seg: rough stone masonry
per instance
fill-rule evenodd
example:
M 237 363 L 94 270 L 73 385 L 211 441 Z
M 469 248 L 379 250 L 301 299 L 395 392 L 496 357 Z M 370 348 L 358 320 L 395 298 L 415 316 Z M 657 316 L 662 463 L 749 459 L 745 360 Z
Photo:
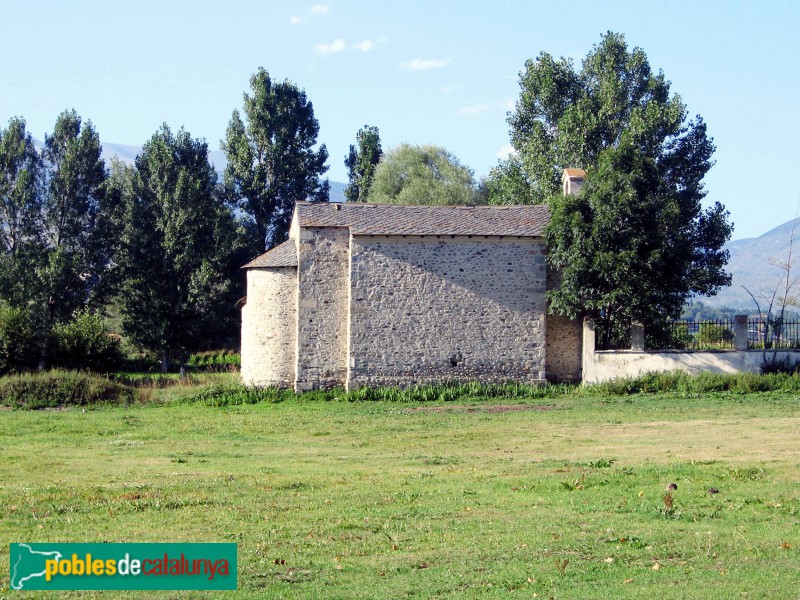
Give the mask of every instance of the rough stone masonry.
M 581 379 L 581 324 L 546 314 L 546 288 L 555 278 L 547 272 L 544 230 L 549 215 L 545 206 L 468 207 L 298 203 L 295 210 L 289 240 L 247 264 L 248 299 L 242 310 L 242 379 L 250 385 L 291 387 L 299 391 L 321 388 L 420 384 L 446 381 L 529 382 Z

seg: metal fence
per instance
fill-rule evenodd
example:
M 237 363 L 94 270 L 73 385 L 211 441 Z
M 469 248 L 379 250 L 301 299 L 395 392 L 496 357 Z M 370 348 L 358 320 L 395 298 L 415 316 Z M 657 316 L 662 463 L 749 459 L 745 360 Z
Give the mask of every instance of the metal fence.
M 719 320 L 694 321 L 680 320 L 668 323 L 664 335 L 648 341 L 647 346 L 656 349 L 695 350 L 713 350 L 734 349 L 734 320 Z
M 680 320 L 668 322 L 660 329 L 645 329 L 645 347 L 650 350 L 735 350 L 734 319 L 696 321 Z M 800 349 L 800 319 L 785 320 L 760 318 L 756 317 L 747 319 L 747 349 Z M 596 350 L 614 350 L 629 349 L 631 345 L 630 327 L 614 326 L 598 320 L 596 332 Z
M 800 320 L 790 320 L 782 321 L 778 319 L 767 320 L 763 318 L 748 318 L 748 348 L 757 349 L 800 349 Z

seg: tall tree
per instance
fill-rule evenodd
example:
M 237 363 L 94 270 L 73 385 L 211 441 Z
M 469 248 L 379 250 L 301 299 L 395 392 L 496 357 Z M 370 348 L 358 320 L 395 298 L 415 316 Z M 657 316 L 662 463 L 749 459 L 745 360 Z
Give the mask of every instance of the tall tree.
M 402 144 L 385 154 L 376 168 L 374 180 L 367 201 L 375 203 L 398 204 L 474 204 L 480 201 L 472 170 L 460 163 L 458 159 L 442 147 L 430 145 L 416 146 Z
M 31 299 L 29 294 L 35 265 L 41 254 L 41 161 L 31 136 L 26 130 L 26 122 L 20 118 L 12 118 L 6 129 L 0 129 L 0 299 L 4 299 L 14 306 L 26 306 Z
M 378 127 L 366 125 L 358 131 L 356 138 L 356 145 L 350 145 L 349 153 L 345 159 L 345 165 L 348 169 L 349 185 L 344 189 L 344 194 L 348 202 L 366 202 L 374 177 L 375 170 L 383 154 Z
M 329 155 L 324 144 L 315 150 L 319 128 L 311 102 L 307 100 L 306 94 L 289 81 L 273 82 L 266 70 L 261 68 L 250 79 L 251 94 L 244 93 L 244 122 L 238 110 L 234 111 L 221 145 L 227 156 L 227 164 L 224 177 L 227 193 L 240 201 L 239 207 L 252 217 L 259 245 L 254 251 L 261 252 L 286 239 L 295 202 L 299 200 L 329 201 L 329 182 L 320 178 L 329 168 L 324 165 Z
M 113 210 L 107 203 L 115 199 L 106 195 L 107 170 L 101 156 L 102 149 L 98 135 L 90 120 L 83 124 L 75 110 L 61 112 L 56 122 L 52 135 L 46 135 L 43 153 L 46 177 L 46 183 L 43 207 L 43 236 L 47 254 L 47 267 L 41 271 L 48 321 L 52 322 L 70 317 L 72 313 L 86 305 L 94 293 L 98 292 L 101 281 L 108 269 L 117 233 L 109 214 Z
M 533 202 L 542 203 L 559 190 L 562 169 L 572 167 L 590 168 L 597 165 L 599 153 L 606 148 L 617 146 L 625 132 L 644 153 L 660 161 L 675 161 L 675 145 L 679 140 L 705 131 L 701 118 L 687 124 L 686 108 L 679 95 L 670 95 L 670 84 L 661 72 L 653 73 L 645 53 L 640 47 L 629 50 L 624 35 L 608 32 L 583 61 L 581 71 L 576 71 L 571 59 L 555 59 L 543 51 L 536 60 L 528 60 L 520 77 L 521 94 L 515 109 L 509 116 L 511 142 L 522 168 L 522 174 L 530 185 Z
M 102 283 L 109 271 L 117 231 L 113 226 L 106 189 L 107 176 L 98 135 L 90 122 L 84 123 L 73 109 L 58 116 L 52 135 L 46 134 L 44 148 L 38 154 L 20 119 L 13 120 L 0 145 L 2 168 L 3 223 L 0 227 L 4 239 L 0 280 L 0 296 L 24 311 L 40 347 L 40 368 L 47 364 L 51 331 L 56 323 L 70 320 L 76 312 L 94 302 L 95 307 L 100 304 Z
M 195 140 L 182 128 L 175 136 L 164 124 L 144 146 L 132 170 L 118 176 L 122 188 L 129 187 L 130 193 L 127 204 L 121 250 L 118 259 L 124 280 L 120 296 L 121 311 L 125 330 L 137 343 L 162 353 L 162 370 L 167 370 L 173 358 L 200 347 L 220 326 L 220 314 L 225 314 L 230 282 L 225 275 L 226 260 L 232 245 L 234 223 L 232 214 L 216 189 L 216 174 L 207 157 L 207 144 L 201 140 Z M 131 185 L 123 183 L 127 177 Z
M 635 319 L 655 327 L 668 317 L 678 317 L 684 299 L 691 293 L 711 294 L 730 280 L 723 270 L 728 254 L 722 248 L 732 229 L 723 206 L 717 203 L 704 211 L 700 203 L 706 194 L 702 179 L 711 166 L 714 146 L 700 117 L 688 121 L 686 109 L 679 95 L 670 94 L 670 85 L 661 72 L 653 73 L 644 52 L 638 48 L 629 50 L 623 35 L 608 32 L 583 61 L 581 71 L 576 71 L 570 59 L 556 60 L 546 52 L 527 62 L 520 78 L 521 94 L 515 110 L 509 117 L 512 144 L 516 152 L 513 165 L 503 165 L 494 173 L 502 179 L 495 188 L 507 192 L 522 183 L 530 192 L 520 195 L 520 201 L 536 203 L 550 202 L 554 209 L 549 231 L 549 264 L 563 273 L 561 288 L 549 292 L 552 311 L 572 316 L 583 313 L 623 324 Z M 560 193 L 561 172 L 571 166 L 587 170 L 587 182 L 578 198 L 563 198 Z M 509 201 L 496 193 L 490 202 Z
M 596 318 L 600 340 L 613 341 L 634 321 L 644 323 L 652 335 L 658 333 L 667 317 L 678 318 L 687 297 L 692 294 L 709 294 L 731 280 L 723 270 L 728 254 L 720 248 L 729 239 L 732 228 L 727 221 L 727 214 L 719 204 L 706 211 L 701 211 L 699 200 L 688 201 L 663 185 L 657 164 L 624 136 L 619 146 L 601 150 L 598 166 L 590 170 L 580 195 L 555 197 L 551 201 L 552 215 L 548 230 L 548 261 L 561 275 L 561 286 L 548 292 L 551 311 L 574 317 L 585 313 Z
M 525 174 L 524 168 L 518 156 L 514 154 L 494 167 L 488 176 L 482 181 L 483 192 L 486 196 L 488 203 L 497 205 L 518 204 L 539 204 L 532 191 L 533 187 Z

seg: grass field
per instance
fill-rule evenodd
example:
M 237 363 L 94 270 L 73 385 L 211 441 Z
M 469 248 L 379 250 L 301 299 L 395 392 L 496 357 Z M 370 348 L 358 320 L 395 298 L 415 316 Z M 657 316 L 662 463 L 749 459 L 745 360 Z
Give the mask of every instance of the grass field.
M 799 598 L 800 586 L 800 399 L 791 394 L 582 396 L 578 393 L 510 403 L 466 398 L 446 404 L 295 401 L 220 408 L 176 404 L 37 411 L 0 411 L 0 597 L 33 597 L 32 593 L 8 591 L 8 543 L 18 541 L 236 541 L 239 549 L 239 591 L 226 594 L 238 598 L 533 598 Z M 160 597 L 212 597 L 200 592 L 163 592 Z M 671 508 L 664 497 L 671 482 L 677 484 Z M 73 592 L 71 597 L 101 597 L 100 592 Z

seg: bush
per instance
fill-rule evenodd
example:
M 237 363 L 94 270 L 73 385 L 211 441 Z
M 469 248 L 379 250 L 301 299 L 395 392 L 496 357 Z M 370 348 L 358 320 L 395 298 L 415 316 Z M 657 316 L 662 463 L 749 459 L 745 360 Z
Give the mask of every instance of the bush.
M 730 344 L 734 339 L 734 333 L 727 327 L 711 323 L 700 323 L 697 338 L 698 343 L 703 346 L 725 346 Z
M 240 355 L 234 351 L 226 350 L 218 350 L 191 354 L 185 365 L 193 370 L 211 372 L 226 372 L 239 370 L 241 364 Z
M 16 375 L 0 378 L 0 404 L 16 408 L 33 409 L 66 406 L 87 406 L 101 403 L 128 404 L 138 400 L 137 391 L 127 386 L 107 380 L 106 378 L 81 372 L 54 371 Z
M 55 325 L 52 333 L 51 354 L 50 358 L 52 366 L 67 369 L 84 369 L 96 372 L 108 372 L 118 369 L 122 362 L 122 354 L 120 348 L 120 338 L 110 333 L 100 315 L 83 312 L 77 315 L 71 322 Z
M 32 319 L 24 310 L 12 307 L 0 302 L 0 375 L 34 369 L 38 364 L 40 353 L 40 345 L 34 329 Z
M 601 395 L 620 396 L 644 393 L 667 393 L 671 392 L 697 394 L 716 392 L 725 392 L 743 394 L 774 391 L 783 392 L 800 392 L 800 373 L 789 374 L 785 373 L 769 374 L 740 373 L 732 374 L 706 372 L 695 375 L 690 375 L 681 371 L 648 373 L 638 377 L 622 378 L 584 387 L 583 391 L 590 395 Z
M 788 357 L 780 358 L 770 356 L 768 358 L 769 351 L 765 355 L 765 359 L 761 366 L 761 374 L 796 374 L 800 372 L 800 362 L 793 362 Z

